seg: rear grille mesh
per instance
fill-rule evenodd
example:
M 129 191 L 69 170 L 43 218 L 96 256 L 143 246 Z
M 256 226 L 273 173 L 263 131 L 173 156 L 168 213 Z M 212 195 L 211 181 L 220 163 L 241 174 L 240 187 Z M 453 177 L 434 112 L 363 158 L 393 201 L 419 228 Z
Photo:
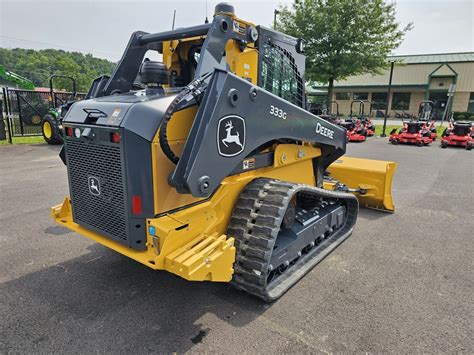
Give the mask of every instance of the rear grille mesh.
M 127 240 L 127 234 L 126 211 L 124 193 L 124 181 L 122 173 L 121 153 L 120 146 L 113 146 L 94 144 L 86 142 L 73 140 L 67 140 L 66 145 L 67 160 L 70 180 L 70 188 L 75 222 L 81 224 L 92 227 L 108 236 L 123 242 Z M 100 196 L 94 196 L 89 190 L 89 177 L 96 177 L 100 183 Z

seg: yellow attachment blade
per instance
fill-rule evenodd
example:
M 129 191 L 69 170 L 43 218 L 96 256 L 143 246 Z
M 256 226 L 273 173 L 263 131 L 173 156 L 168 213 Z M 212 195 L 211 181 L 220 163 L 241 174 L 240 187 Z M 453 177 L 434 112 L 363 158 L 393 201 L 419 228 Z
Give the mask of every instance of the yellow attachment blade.
M 342 157 L 329 166 L 328 170 L 332 178 L 346 185 L 350 188 L 364 190 L 366 194 L 355 193 L 361 206 L 382 210 L 389 212 L 394 212 L 395 208 L 392 196 L 392 180 L 397 167 L 397 163 L 385 161 L 366 159 L 347 157 Z M 329 188 L 333 187 L 331 183 L 325 183 L 325 188 Z
M 226 282 L 231 280 L 233 272 L 233 264 L 235 260 L 235 255 L 234 238 L 227 239 L 225 235 L 218 235 L 218 233 L 214 233 L 210 235 L 201 234 L 197 237 L 182 247 L 167 255 L 165 261 L 165 269 L 190 281 L 203 281 Z

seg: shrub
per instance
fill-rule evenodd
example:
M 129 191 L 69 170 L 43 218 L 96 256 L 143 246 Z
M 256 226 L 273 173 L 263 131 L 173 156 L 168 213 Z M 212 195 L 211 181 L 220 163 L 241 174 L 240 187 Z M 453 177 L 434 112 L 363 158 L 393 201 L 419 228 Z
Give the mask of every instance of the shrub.
M 453 117 L 455 121 L 464 120 L 474 120 L 474 113 L 470 112 L 453 112 Z

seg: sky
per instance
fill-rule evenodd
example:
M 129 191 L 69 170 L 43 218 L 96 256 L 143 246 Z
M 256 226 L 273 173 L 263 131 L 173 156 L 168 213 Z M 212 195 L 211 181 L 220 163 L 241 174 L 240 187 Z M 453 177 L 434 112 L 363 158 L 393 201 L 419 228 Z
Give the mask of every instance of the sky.
M 0 47 L 9 48 L 31 48 L 36 49 L 53 48 L 90 53 L 95 56 L 115 61 L 119 60 L 132 32 L 139 30 L 150 32 L 159 32 L 171 29 L 174 9 L 176 12 L 176 27 L 184 27 L 203 23 L 206 16 L 206 0 L 177 0 L 171 1 L 157 0 L 0 0 Z M 402 27 L 412 21 L 414 29 L 407 34 L 403 43 L 394 53 L 399 55 L 474 51 L 474 0 L 397 0 L 397 18 Z M 291 0 L 232 0 L 237 16 L 248 21 L 266 26 L 271 26 L 274 9 L 281 4 L 290 4 Z M 211 20 L 216 1 L 207 1 L 207 15 Z

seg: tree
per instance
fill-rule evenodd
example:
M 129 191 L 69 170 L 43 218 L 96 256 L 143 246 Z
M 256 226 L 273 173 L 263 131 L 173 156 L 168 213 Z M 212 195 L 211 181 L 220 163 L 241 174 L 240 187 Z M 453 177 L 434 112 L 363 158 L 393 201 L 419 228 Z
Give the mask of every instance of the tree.
M 401 29 L 395 17 L 396 11 L 396 3 L 387 3 L 382 0 L 295 0 L 291 7 L 285 6 L 279 8 L 280 15 L 277 21 L 277 30 L 305 40 L 305 54 L 307 58 L 306 67 L 307 80 L 328 83 L 328 101 L 332 100 L 334 81 L 344 79 L 349 76 L 364 73 L 378 73 L 388 65 L 386 58 L 396 48 L 400 45 L 406 32 L 413 28 L 411 23 Z
M 17 48 L 11 49 L 0 48 L 0 62 L 6 69 L 24 77 L 32 81 L 35 86 L 49 87 L 49 77 L 53 74 L 67 75 L 75 78 L 77 85 L 77 90 L 81 92 L 87 92 L 93 80 L 101 75 L 110 75 L 115 67 L 115 64 L 107 60 L 94 57 L 90 54 L 84 54 L 77 52 L 67 52 L 63 50 L 49 49 L 40 50 L 24 49 Z M 60 90 L 64 89 L 68 91 L 72 90 L 71 82 L 65 79 L 58 79 L 54 81 L 55 89 Z

